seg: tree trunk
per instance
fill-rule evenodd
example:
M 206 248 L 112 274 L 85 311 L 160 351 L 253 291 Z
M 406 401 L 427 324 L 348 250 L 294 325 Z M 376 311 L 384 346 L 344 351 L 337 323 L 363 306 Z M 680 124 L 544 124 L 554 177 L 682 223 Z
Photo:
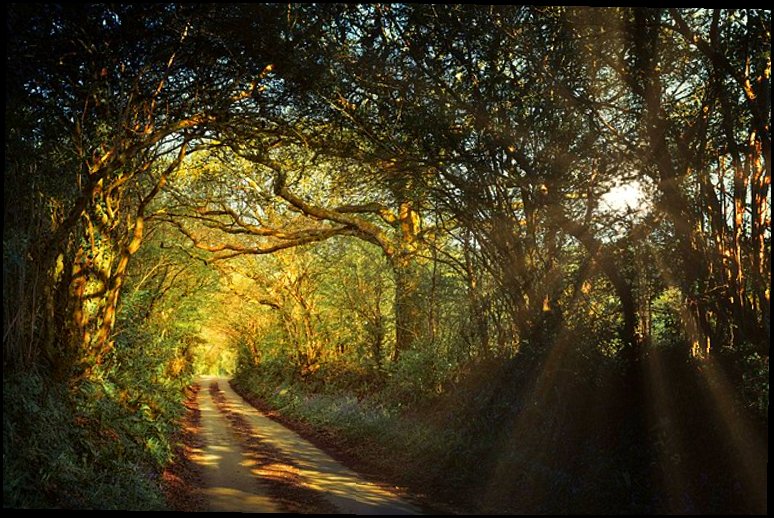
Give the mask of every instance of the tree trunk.
M 393 269 L 395 276 L 395 308 L 396 342 L 393 359 L 397 360 L 402 352 L 408 349 L 423 337 L 425 327 L 422 322 L 420 282 L 415 258 L 406 254 L 395 258 L 392 262 Z
M 638 331 L 639 319 L 639 313 L 638 300 L 632 280 L 627 278 L 612 256 L 610 252 L 603 248 L 603 244 L 584 227 L 575 223 L 567 218 L 563 218 L 561 223 L 566 231 L 580 241 L 589 255 L 590 259 L 596 261 L 602 271 L 612 285 L 621 306 L 622 314 L 624 322 L 621 331 L 621 338 L 624 343 L 624 354 L 632 360 L 637 359 L 641 353 L 642 337 Z
M 101 363 L 107 353 L 112 349 L 113 343 L 110 338 L 115 322 L 119 299 L 124 282 L 125 282 L 131 257 L 136 253 L 142 243 L 144 231 L 144 217 L 138 214 L 127 238 L 127 244 L 122 246 L 115 272 L 111 277 L 110 285 L 106 294 L 106 298 L 100 326 L 93 348 L 96 352 L 94 359 L 95 364 Z
M 478 342 L 480 354 L 485 357 L 490 357 L 490 341 L 488 324 L 487 319 L 486 302 L 483 298 L 482 290 L 480 284 L 480 280 L 476 270 L 471 249 L 471 237 L 470 233 L 466 233 L 463 245 L 467 285 L 468 305 L 471 317 L 472 328 L 470 334 L 474 342 Z
M 759 335 L 759 347 L 761 354 L 768 356 L 771 337 L 770 328 L 770 255 L 767 251 L 765 238 L 767 227 L 770 231 L 770 210 L 768 199 L 771 178 L 770 173 L 770 149 L 769 155 L 766 159 L 766 168 L 761 162 L 761 154 L 766 152 L 761 147 L 761 142 L 752 136 L 750 140 L 749 158 L 753 169 L 753 176 L 750 183 L 751 191 L 752 214 L 751 223 L 752 261 L 753 289 L 756 303 L 760 311 L 762 331 Z
M 428 326 L 424 319 L 422 308 L 423 302 L 420 286 L 421 280 L 417 254 L 419 246 L 418 234 L 419 230 L 419 215 L 408 195 L 409 187 L 404 185 L 397 193 L 400 200 L 398 216 L 399 227 L 399 237 L 397 250 L 390 260 L 395 277 L 395 302 L 396 344 L 393 359 L 397 360 L 402 352 L 408 349 L 417 342 L 425 338 Z

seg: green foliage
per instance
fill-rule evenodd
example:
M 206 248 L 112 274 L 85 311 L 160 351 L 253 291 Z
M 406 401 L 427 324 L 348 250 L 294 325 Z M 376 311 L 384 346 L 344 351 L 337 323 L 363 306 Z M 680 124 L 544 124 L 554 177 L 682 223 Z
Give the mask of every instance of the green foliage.
M 271 380 L 264 377 L 263 371 L 242 371 L 233 381 L 239 389 L 261 397 L 274 407 L 281 409 L 284 414 L 304 421 L 344 439 L 369 459 L 390 459 L 390 463 L 414 468 L 424 462 L 431 462 L 437 467 L 430 471 L 420 469 L 430 475 L 442 468 L 439 459 L 449 458 L 469 448 L 469 444 L 463 444 L 457 431 L 439 427 L 423 420 L 402 418 L 395 405 L 388 405 L 382 398 L 371 396 L 357 397 L 344 391 L 336 393 L 308 393 L 304 384 L 288 383 L 278 386 L 272 384 Z
M 158 510 L 167 507 L 160 488 L 160 472 L 171 460 L 174 446 L 171 441 L 183 409 L 183 390 L 192 382 L 201 311 L 207 291 L 202 282 L 208 279 L 206 271 L 201 277 L 184 277 L 188 267 L 175 262 L 175 255 L 160 253 L 159 247 L 151 246 L 139 253 L 119 308 L 113 346 L 102 363 L 93 366 L 88 376 L 66 384 L 43 370 L 5 375 L 3 385 L 4 505 L 11 507 L 60 507 L 80 509 L 106 509 Z
M 584 498 L 598 506 L 606 494 L 635 494 L 652 463 L 670 476 L 685 465 L 679 456 L 680 435 L 712 428 L 705 451 L 714 453 L 723 429 L 738 433 L 734 423 L 706 423 L 752 410 L 767 427 L 769 355 L 770 213 L 770 11 L 761 10 L 493 7 L 398 5 L 325 6 L 11 5 L 8 12 L 6 154 L 3 250 L 4 388 L 4 491 L 10 504 L 155 507 L 152 484 L 139 481 L 168 462 L 181 393 L 197 369 L 221 373 L 235 368 L 241 381 L 293 414 L 354 439 L 362 435 L 384 443 L 412 467 L 433 463 L 436 476 L 510 475 L 483 494 L 509 494 L 511 484 L 538 512 L 565 511 Z M 623 210 L 605 206 L 614 186 L 642 188 L 641 206 Z M 694 511 L 679 493 L 656 509 Z M 410 420 L 447 402 L 450 416 Z M 608 443 L 597 438 L 608 429 L 623 431 Z M 621 467 L 633 450 L 638 473 Z M 166 233 L 160 222 L 176 226 L 186 238 Z M 466 469 L 459 459 L 481 461 L 481 470 Z M 116 473 L 133 482 L 134 492 L 115 480 Z M 651 510 L 642 498 L 627 510 Z M 601 482 L 577 488 L 582 476 Z
M 3 384 L 3 507 L 41 508 L 162 510 L 166 507 L 158 482 L 158 458 L 140 442 L 147 433 L 154 433 L 160 422 L 143 414 L 130 414 L 118 400 L 114 388 L 109 384 L 87 383 L 73 396 L 64 385 L 52 382 L 34 371 L 22 375 L 4 376 Z
M 485 496 L 519 494 L 523 500 L 532 491 L 547 498 L 542 503 L 537 496 L 518 508 L 551 513 L 579 501 L 578 492 L 584 491 L 583 499 L 594 503 L 605 499 L 599 493 L 620 497 L 625 485 L 623 475 L 625 462 L 604 450 L 604 445 L 594 441 L 581 447 L 565 427 L 589 408 L 588 404 L 572 410 L 573 406 L 595 390 L 606 390 L 602 385 L 577 390 L 577 386 L 563 386 L 559 392 L 550 391 L 547 400 L 539 402 L 541 413 L 531 410 L 531 361 L 523 355 L 509 362 L 494 360 L 466 366 L 461 381 L 449 383 L 451 370 L 441 365 L 429 355 L 413 350 L 392 366 L 382 389 L 356 397 L 351 389 L 341 388 L 336 391 L 312 392 L 309 381 L 290 380 L 279 385 L 263 368 L 241 371 L 234 381 L 238 388 L 260 397 L 287 416 L 301 420 L 345 442 L 352 451 L 380 472 L 389 474 L 394 480 L 439 489 L 451 500 L 470 509 L 489 509 Z M 446 382 L 446 392 L 439 396 L 434 382 L 430 382 L 423 376 L 433 372 Z M 584 370 L 578 366 L 577 383 L 588 378 L 592 362 L 599 368 L 605 357 L 596 357 Z M 541 447 L 547 438 L 558 441 L 555 454 Z M 595 475 L 588 480 L 580 482 L 574 469 Z M 573 446 L 573 462 L 564 457 Z M 528 413 L 532 414 L 528 421 L 520 420 Z
M 679 290 L 675 288 L 670 288 L 663 291 L 654 301 L 652 310 L 656 318 L 654 319 L 653 340 L 654 345 L 658 347 L 673 348 L 686 347 L 688 339 L 680 310 L 684 306 L 683 298 Z
M 767 419 L 769 410 L 770 388 L 770 379 L 769 356 L 764 357 L 759 354 L 751 344 L 746 343 L 742 352 L 743 356 L 743 375 L 742 389 L 744 401 L 759 417 Z
M 444 385 L 449 379 L 453 366 L 446 357 L 424 344 L 417 344 L 413 349 L 404 352 L 398 361 L 389 365 L 387 374 L 388 378 L 384 388 L 383 395 L 386 401 L 401 406 L 415 406 L 421 404 L 425 404 L 441 393 Z

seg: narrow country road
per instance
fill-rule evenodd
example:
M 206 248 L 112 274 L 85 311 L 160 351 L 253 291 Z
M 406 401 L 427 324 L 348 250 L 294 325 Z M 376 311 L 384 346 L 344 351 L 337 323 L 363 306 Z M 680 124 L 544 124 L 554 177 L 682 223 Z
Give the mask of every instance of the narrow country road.
M 195 452 L 193 460 L 201 466 L 204 496 L 211 511 L 258 512 L 264 513 L 281 512 L 368 514 L 419 514 L 420 510 L 391 493 L 362 479 L 358 474 L 339 463 L 291 430 L 269 419 L 234 392 L 226 378 L 204 377 L 200 381 L 202 388 L 198 395 L 204 447 Z

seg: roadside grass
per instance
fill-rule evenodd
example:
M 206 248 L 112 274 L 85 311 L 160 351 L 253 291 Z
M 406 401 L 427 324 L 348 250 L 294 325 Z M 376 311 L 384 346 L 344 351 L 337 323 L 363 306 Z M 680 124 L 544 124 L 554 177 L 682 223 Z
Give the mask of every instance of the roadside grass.
M 481 435 L 467 427 L 454 427 L 438 418 L 427 418 L 429 414 L 414 406 L 410 408 L 402 404 L 390 404 L 378 391 L 372 396 L 354 395 L 350 392 L 338 392 L 331 389 L 321 392 L 309 391 L 310 386 L 288 380 L 276 386 L 273 372 L 264 379 L 259 371 L 241 371 L 232 382 L 237 390 L 255 397 L 279 412 L 284 419 L 300 422 L 314 429 L 318 438 L 340 450 L 347 451 L 348 460 L 356 461 L 355 468 L 381 481 L 409 487 L 414 495 L 439 512 L 470 512 L 477 508 L 474 482 L 488 468 L 482 460 L 487 449 L 491 449 L 490 438 Z
M 326 376 L 336 373 L 332 378 L 299 377 L 277 361 L 239 370 L 234 381 L 235 388 L 256 397 L 280 416 L 340 451 L 364 473 L 407 488 L 411 494 L 424 495 L 432 507 L 450 512 L 563 514 L 567 513 L 634 514 L 717 512 L 745 513 L 758 511 L 761 502 L 747 497 L 733 444 L 727 440 L 726 426 L 705 389 L 701 372 L 693 362 L 666 358 L 662 352 L 651 353 L 671 365 L 668 375 L 674 412 L 669 423 L 642 391 L 642 383 L 609 357 L 571 352 L 556 369 L 542 369 L 545 360 L 520 354 L 511 359 L 490 359 L 463 366 L 438 392 L 427 380 L 426 366 L 415 376 L 425 389 L 407 403 L 404 395 L 410 392 L 410 375 L 362 378 L 365 385 L 358 386 L 357 377 L 340 366 L 328 366 Z M 737 407 L 739 421 L 747 419 L 742 407 Z M 765 437 L 758 428 L 749 432 Z

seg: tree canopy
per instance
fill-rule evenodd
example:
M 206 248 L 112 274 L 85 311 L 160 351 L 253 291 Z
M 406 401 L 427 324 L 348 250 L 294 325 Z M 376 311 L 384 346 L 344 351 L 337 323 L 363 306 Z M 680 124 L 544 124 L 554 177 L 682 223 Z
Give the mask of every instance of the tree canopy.
M 609 361 L 636 412 L 663 404 L 668 382 L 654 378 L 655 360 L 713 373 L 709 385 L 722 382 L 735 402 L 767 422 L 771 265 L 771 11 L 756 9 L 612 8 L 395 4 L 135 4 L 43 5 L 12 4 L 7 8 L 6 153 L 4 180 L 4 370 L 19 372 L 37 365 L 70 386 L 118 374 L 116 361 L 165 363 L 168 376 L 191 371 L 197 360 L 192 348 L 203 335 L 193 321 L 231 337 L 237 371 L 275 367 L 300 379 L 343 380 L 369 379 L 388 384 L 390 397 L 403 403 L 448 392 L 472 366 L 524 358 L 535 395 L 554 385 L 572 392 L 568 371 L 591 387 L 593 362 Z M 169 327 L 161 308 L 191 321 L 165 353 L 136 353 L 137 344 Z M 765 487 L 750 473 L 752 509 L 766 499 Z M 677 495 L 661 509 L 678 510 Z

